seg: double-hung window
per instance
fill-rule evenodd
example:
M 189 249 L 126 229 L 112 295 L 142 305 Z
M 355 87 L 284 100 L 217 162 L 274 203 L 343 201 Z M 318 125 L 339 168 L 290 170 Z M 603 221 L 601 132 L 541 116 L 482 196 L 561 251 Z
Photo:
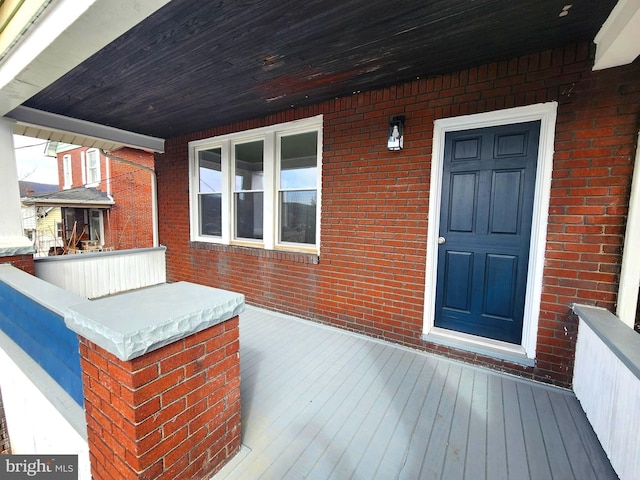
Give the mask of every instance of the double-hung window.
M 318 136 L 316 131 L 288 135 L 284 134 L 279 137 L 278 174 L 278 193 L 277 204 L 279 216 L 279 222 L 278 236 L 280 243 L 316 244 L 316 222 L 318 191 Z
M 85 162 L 86 180 L 85 185 L 88 187 L 96 187 L 100 182 L 100 155 L 99 150 L 94 148 L 86 151 L 85 156 Z
M 72 174 L 72 166 L 71 155 L 65 154 L 63 157 L 63 189 L 70 189 L 73 183 Z
M 287 250 L 319 253 L 320 200 L 321 196 L 320 186 L 322 141 L 322 115 L 311 118 L 197 141 L 190 143 L 190 194 L 191 238 L 196 241 L 249 246 L 258 248 Z

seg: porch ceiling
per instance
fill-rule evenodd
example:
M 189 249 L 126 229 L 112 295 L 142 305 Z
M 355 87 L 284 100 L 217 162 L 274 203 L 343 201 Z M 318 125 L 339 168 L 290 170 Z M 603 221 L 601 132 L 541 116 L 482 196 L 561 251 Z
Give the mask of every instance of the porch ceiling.
M 317 0 L 222 1 L 173 0 L 23 104 L 32 108 L 152 136 L 167 138 L 295 107 L 415 78 L 445 73 L 489 61 L 505 59 L 581 40 L 592 40 L 615 5 L 615 0 L 574 0 L 567 10 L 564 3 L 539 0 L 512 2 L 501 0 L 433 0 L 429 1 L 347 0 L 332 2 Z M 563 8 L 569 13 L 560 17 Z

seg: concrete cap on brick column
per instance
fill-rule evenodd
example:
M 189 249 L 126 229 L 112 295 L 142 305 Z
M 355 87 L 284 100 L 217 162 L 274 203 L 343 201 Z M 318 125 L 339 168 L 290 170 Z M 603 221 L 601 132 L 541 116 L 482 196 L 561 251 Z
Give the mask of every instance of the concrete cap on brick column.
M 123 360 L 132 359 L 239 315 L 244 309 L 244 295 L 228 291 L 186 282 L 169 283 L 85 302 L 68 307 L 64 312 L 65 323 L 68 328 Z

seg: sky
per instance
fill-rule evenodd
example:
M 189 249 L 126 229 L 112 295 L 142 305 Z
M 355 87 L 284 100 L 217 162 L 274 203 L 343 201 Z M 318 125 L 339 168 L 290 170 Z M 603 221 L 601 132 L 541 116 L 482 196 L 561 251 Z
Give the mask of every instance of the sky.
M 54 157 L 45 157 L 44 152 L 48 141 L 39 139 L 17 135 L 14 135 L 14 142 L 16 161 L 19 180 L 58 185 L 58 179 L 57 162 Z

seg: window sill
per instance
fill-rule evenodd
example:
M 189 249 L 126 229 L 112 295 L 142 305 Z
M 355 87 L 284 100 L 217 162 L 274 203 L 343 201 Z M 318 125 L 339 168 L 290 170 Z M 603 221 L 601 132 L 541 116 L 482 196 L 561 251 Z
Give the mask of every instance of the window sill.
M 309 252 L 294 250 L 284 250 L 280 247 L 276 250 L 267 250 L 263 248 L 248 246 L 230 245 L 197 241 L 190 241 L 190 248 L 198 250 L 205 250 L 223 253 L 229 253 L 289 262 L 316 265 L 320 263 L 320 258 L 318 254 Z

